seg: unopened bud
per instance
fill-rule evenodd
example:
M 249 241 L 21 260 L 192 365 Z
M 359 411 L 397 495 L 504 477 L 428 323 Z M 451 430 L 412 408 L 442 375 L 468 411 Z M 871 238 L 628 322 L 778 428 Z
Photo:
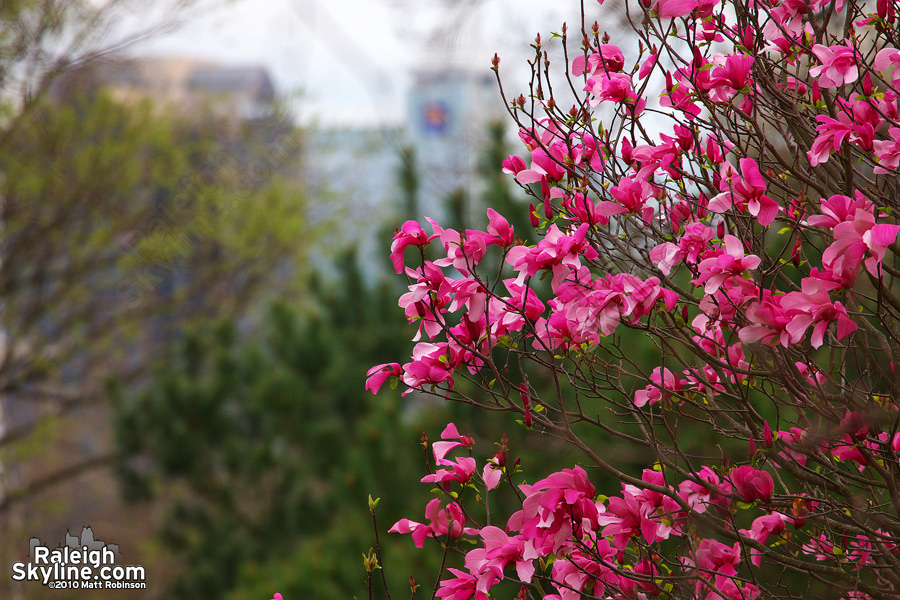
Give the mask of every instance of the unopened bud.
M 536 228 L 539 226 L 539 220 L 536 214 L 536 208 L 534 203 L 529 203 L 529 214 L 531 225 Z
M 864 95 L 868 97 L 872 95 L 873 91 L 873 86 L 870 74 L 867 72 L 863 79 L 863 89 Z
M 541 37 L 539 32 L 536 36 L 535 41 L 535 45 L 537 49 L 540 49 L 541 45 Z
M 724 237 L 726 233 L 726 229 L 724 221 L 719 221 L 717 225 L 717 236 L 719 240 L 724 239 Z
M 428 445 L 428 440 L 426 432 L 422 431 L 421 441 L 422 439 L 421 444 L 423 447 L 427 449 Z
M 521 585 L 520 589 L 516 598 L 516 600 L 527 600 L 528 596 L 528 592 L 525 584 Z
M 768 423 L 769 422 L 764 422 L 764 444 L 767 448 L 771 448 L 774 442 L 773 435 L 772 431 Z
M 363 554 L 363 563 L 364 567 L 368 573 L 370 573 L 379 568 L 378 560 L 373 548 L 370 548 L 368 555 Z
M 592 32 L 593 32 L 595 36 L 600 34 L 599 33 L 599 25 L 597 21 L 595 21 L 592 26 Z
M 496 52 L 493 57 L 491 62 L 492 66 L 492 70 L 497 71 L 499 67 L 500 61 L 499 55 Z
M 569 115 L 573 118 L 575 118 L 578 114 L 578 108 L 574 105 L 573 104 L 569 111 Z
M 601 40 L 602 43 L 605 44 L 609 43 L 610 39 L 609 33 L 605 32 Z
M 567 26 L 566 22 L 563 22 L 562 27 L 562 34 L 563 38 L 565 38 L 567 33 Z
M 524 95 L 520 94 L 518 98 L 517 97 L 516 102 L 520 107 L 524 107 L 525 103 L 525 99 Z
M 411 593 L 412 594 L 414 595 L 416 591 L 420 586 L 416 584 L 415 580 L 413 575 L 411 574 L 409 578 L 409 582 Z
M 556 103 L 555 101 L 552 97 L 547 101 L 547 105 L 550 110 L 552 110 L 556 107 Z
M 590 47 L 590 43 L 587 34 L 585 34 L 582 41 L 582 47 L 583 49 L 587 49 Z

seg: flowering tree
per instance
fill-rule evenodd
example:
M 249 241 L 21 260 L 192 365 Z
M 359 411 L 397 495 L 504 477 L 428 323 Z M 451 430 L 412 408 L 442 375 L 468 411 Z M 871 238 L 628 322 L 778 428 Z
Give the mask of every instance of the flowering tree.
M 563 47 L 565 64 L 556 65 L 537 36 L 529 90 L 508 103 L 527 153 L 504 160 L 503 169 L 534 198 L 530 217 L 541 241 L 524 246 L 505 217 L 489 209 L 486 230 L 447 230 L 429 218 L 431 233 L 412 220 L 397 230 L 391 249 L 393 265 L 410 280 L 400 305 L 418 329 L 410 362 L 373 367 L 366 387 L 376 394 L 387 381 L 414 391 L 519 414 L 522 425 L 565 440 L 583 452 L 583 464 L 525 482 L 503 448 L 491 458 L 472 453 L 474 441 L 450 424 L 432 447 L 435 469 L 423 478 L 438 494 L 425 508 L 426 523 L 403 519 L 391 528 L 422 546 L 434 536 L 447 553 L 462 554 L 461 568 L 442 568 L 432 595 L 452 600 L 487 599 L 501 579 L 522 583 L 519 598 L 690 598 L 746 600 L 762 597 L 900 598 L 900 383 L 893 368 L 900 345 L 898 233 L 900 142 L 900 47 L 896 3 L 813 0 L 645 0 L 625 4 L 639 47 L 622 50 L 596 24 L 583 24 L 574 41 L 565 25 L 550 41 Z M 597 428 L 650 450 L 656 459 L 639 475 L 624 471 L 582 439 L 585 428 Z M 638 331 L 656 348 L 658 363 L 646 370 L 620 341 L 628 329 Z M 520 508 L 510 515 L 491 514 L 489 500 L 503 481 L 511 487 Z M 590 479 L 598 469 L 621 480 L 621 489 L 596 490 Z M 532 383 L 536 371 L 548 375 L 550 394 Z M 716 438 L 712 445 L 697 447 L 698 431 Z M 496 260 L 482 261 L 490 252 L 501 255 L 504 269 L 496 273 Z M 376 550 L 365 562 L 371 574 L 379 564 Z

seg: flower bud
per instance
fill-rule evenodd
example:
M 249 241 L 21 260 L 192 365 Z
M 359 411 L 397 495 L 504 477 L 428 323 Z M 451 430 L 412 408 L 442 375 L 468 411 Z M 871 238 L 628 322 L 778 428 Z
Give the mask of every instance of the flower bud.
M 370 548 L 368 555 L 363 554 L 363 563 L 364 567 L 368 573 L 370 573 L 379 568 L 378 560 L 373 548 Z

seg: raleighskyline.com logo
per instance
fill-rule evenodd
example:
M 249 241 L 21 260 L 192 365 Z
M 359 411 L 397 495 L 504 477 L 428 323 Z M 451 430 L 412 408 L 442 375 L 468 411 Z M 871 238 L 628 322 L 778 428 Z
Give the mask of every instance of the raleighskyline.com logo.
M 145 570 L 143 566 L 115 564 L 120 554 L 118 545 L 96 540 L 90 527 L 83 527 L 80 538 L 66 533 L 65 545 L 60 544 L 55 549 L 42 544 L 39 538 L 30 538 L 29 562 L 17 562 L 12 565 L 12 580 L 17 581 L 36 581 L 52 589 L 146 589 Z

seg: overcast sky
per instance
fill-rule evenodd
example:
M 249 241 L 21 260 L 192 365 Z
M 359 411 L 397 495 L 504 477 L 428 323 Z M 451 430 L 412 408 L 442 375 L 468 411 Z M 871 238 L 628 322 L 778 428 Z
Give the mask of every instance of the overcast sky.
M 495 50 L 503 60 L 502 67 L 516 90 L 523 86 L 526 73 L 524 62 L 536 32 L 558 31 L 564 19 L 574 26 L 580 17 L 579 0 L 235 0 L 199 14 L 175 33 L 136 47 L 133 54 L 182 55 L 208 58 L 229 64 L 261 64 L 269 69 L 280 92 L 303 94 L 296 106 L 301 120 L 329 124 L 395 123 L 402 118 L 404 95 L 412 70 L 425 65 L 464 65 L 487 70 Z M 588 10 L 596 12 L 596 2 L 588 0 Z

